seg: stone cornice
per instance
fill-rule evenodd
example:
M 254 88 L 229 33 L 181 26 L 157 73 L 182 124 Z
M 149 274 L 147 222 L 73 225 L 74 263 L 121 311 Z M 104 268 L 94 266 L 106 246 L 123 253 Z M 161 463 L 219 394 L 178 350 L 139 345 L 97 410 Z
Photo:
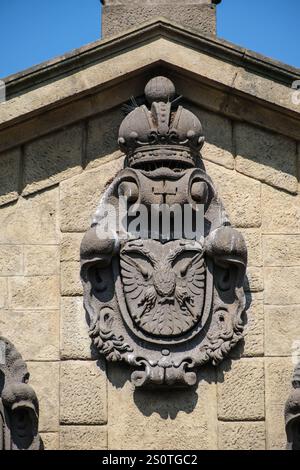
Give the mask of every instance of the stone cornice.
M 272 80 L 277 81 L 290 86 L 291 82 L 300 78 L 300 69 L 269 58 L 224 40 L 208 36 L 204 36 L 194 31 L 175 24 L 163 18 L 158 18 L 127 32 L 127 33 L 104 40 L 100 40 L 77 49 L 51 60 L 47 61 L 18 73 L 4 78 L 7 88 L 8 99 L 52 80 L 59 79 L 62 75 L 76 71 L 97 61 L 105 59 L 109 55 L 116 54 L 133 46 L 152 40 L 157 37 L 164 37 L 175 40 L 183 44 L 245 68 Z
M 172 74 L 180 93 L 198 105 L 237 120 L 247 121 L 259 126 L 299 140 L 300 130 L 300 107 L 292 102 L 292 83 L 300 78 L 299 70 L 265 58 L 221 40 L 199 35 L 193 31 L 181 28 L 163 19 L 158 19 L 120 36 L 90 44 L 68 54 L 6 78 L 8 101 L 0 105 L 0 152 L 6 149 L 29 141 L 39 136 L 105 111 L 112 107 L 121 105 L 130 95 L 138 96 L 142 91 L 140 87 L 140 77 L 148 74 L 149 78 L 160 69 L 166 74 Z

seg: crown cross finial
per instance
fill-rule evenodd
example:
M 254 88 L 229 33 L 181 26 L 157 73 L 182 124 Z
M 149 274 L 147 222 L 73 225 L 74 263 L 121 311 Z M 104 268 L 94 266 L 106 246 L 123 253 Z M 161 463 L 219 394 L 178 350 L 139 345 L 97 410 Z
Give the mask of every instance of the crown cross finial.
M 201 124 L 198 118 L 188 110 L 176 104 L 176 90 L 172 81 L 165 77 L 159 76 L 150 80 L 145 86 L 145 96 L 147 103 L 151 106 L 150 110 L 145 104 L 136 108 L 123 120 L 120 127 L 118 140 L 120 147 L 127 155 L 128 166 L 141 168 L 145 165 L 176 167 L 186 168 L 195 166 L 201 148 L 204 142 L 204 138 Z

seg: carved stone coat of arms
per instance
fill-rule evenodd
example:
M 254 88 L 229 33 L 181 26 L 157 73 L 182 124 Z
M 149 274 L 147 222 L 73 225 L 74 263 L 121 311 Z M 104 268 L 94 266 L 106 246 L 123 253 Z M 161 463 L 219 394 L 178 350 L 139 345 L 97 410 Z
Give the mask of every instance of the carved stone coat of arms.
M 195 115 L 181 105 L 172 82 L 164 77 L 155 77 L 146 85 L 144 104 L 138 105 L 135 100 L 119 129 L 119 146 L 126 155 L 124 167 L 105 191 L 90 227 L 81 244 L 81 276 L 84 288 L 84 303 L 90 323 L 90 335 L 99 352 L 109 361 L 124 361 L 133 368 L 132 381 L 135 386 L 187 386 L 196 384 L 196 369 L 209 361 L 215 364 L 222 360 L 243 336 L 243 316 L 245 305 L 243 285 L 247 261 L 247 250 L 242 235 L 231 226 L 221 201 L 210 178 L 205 171 L 200 154 L 204 139 L 201 123 Z

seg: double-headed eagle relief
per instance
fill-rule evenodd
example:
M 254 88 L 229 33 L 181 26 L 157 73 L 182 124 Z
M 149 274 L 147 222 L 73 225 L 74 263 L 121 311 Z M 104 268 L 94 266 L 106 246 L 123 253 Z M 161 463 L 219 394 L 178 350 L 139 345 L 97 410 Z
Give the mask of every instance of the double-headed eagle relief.
M 124 167 L 106 190 L 97 209 L 91 226 L 81 244 L 81 276 L 84 288 L 84 304 L 89 318 L 90 334 L 98 350 L 110 361 L 125 361 L 133 368 L 132 381 L 135 386 L 186 386 L 196 384 L 196 368 L 210 361 L 215 365 L 221 361 L 243 336 L 243 314 L 246 306 L 243 286 L 247 260 L 247 250 L 242 235 L 231 227 L 223 206 L 211 180 L 205 171 L 200 154 L 204 139 L 201 123 L 195 115 L 181 105 L 172 82 L 164 77 L 155 77 L 146 85 L 144 104 L 138 105 L 135 99 L 119 129 L 119 146 L 126 156 Z

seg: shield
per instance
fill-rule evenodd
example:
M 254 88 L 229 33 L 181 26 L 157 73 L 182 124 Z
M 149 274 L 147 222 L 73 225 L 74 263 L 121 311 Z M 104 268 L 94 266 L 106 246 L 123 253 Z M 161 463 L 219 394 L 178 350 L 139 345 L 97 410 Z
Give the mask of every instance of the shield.
M 125 318 L 129 316 L 133 326 L 146 335 L 161 339 L 166 338 L 180 338 L 195 329 L 200 330 L 207 318 L 204 311 L 205 304 L 210 302 L 206 297 L 211 291 L 207 284 L 210 279 L 207 270 L 202 243 L 185 240 L 175 240 L 165 243 L 155 240 L 136 240 L 127 242 L 120 252 L 120 269 L 122 289 L 126 304 Z

